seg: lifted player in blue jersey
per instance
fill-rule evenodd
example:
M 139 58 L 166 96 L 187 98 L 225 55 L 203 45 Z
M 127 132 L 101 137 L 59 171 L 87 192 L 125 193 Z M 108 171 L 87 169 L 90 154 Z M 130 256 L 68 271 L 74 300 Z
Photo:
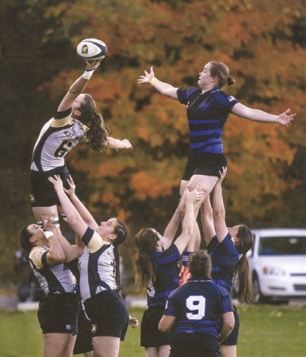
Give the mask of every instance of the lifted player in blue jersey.
M 178 88 L 161 81 L 156 78 L 152 66 L 149 73 L 145 70 L 145 74 L 138 79 L 138 84 L 149 83 L 158 91 L 162 94 L 177 100 L 186 106 L 189 130 L 190 142 L 190 148 L 187 162 L 181 183 L 180 192 L 183 193 L 187 184 L 191 191 L 198 185 L 198 189 L 204 191 L 206 197 L 211 191 L 215 185 L 223 166 L 227 166 L 227 162 L 224 153 L 222 140 L 223 128 L 230 113 L 251 120 L 264 123 L 277 123 L 283 125 L 288 126 L 296 114 L 289 114 L 289 109 L 278 115 L 270 114 L 261 110 L 250 108 L 238 102 L 238 100 L 232 96 L 226 94 L 222 89 L 226 85 L 232 85 L 235 81 L 230 75 L 228 68 L 224 63 L 212 61 L 207 63 L 199 74 L 198 84 L 198 88 Z
M 201 250 L 191 254 L 189 258 L 189 270 L 192 277 L 188 279 L 187 283 L 173 291 L 168 297 L 165 309 L 164 314 L 159 323 L 159 329 L 164 332 L 169 331 L 172 327 L 174 331 L 174 336 L 171 343 L 171 348 L 170 357 L 219 357 L 219 343 L 225 339 L 233 329 L 234 323 L 233 309 L 229 293 L 223 288 L 215 283 L 211 278 L 211 260 L 207 252 Z M 222 328 L 220 332 L 220 320 L 222 320 Z

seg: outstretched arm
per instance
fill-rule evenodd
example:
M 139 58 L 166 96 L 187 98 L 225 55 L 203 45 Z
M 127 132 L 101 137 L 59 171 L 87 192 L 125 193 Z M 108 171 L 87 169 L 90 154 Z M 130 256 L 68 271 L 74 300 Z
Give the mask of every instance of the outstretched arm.
M 273 115 L 261 110 L 255 109 L 250 108 L 240 103 L 238 103 L 232 108 L 232 112 L 237 115 L 241 117 L 249 119 L 254 121 L 268 123 L 278 123 L 285 126 L 289 126 L 291 122 L 296 114 L 290 114 L 289 116 L 290 109 L 288 109 L 284 112 L 279 115 Z
M 162 94 L 166 96 L 168 96 L 174 99 L 178 99 L 177 92 L 178 88 L 174 87 L 170 84 L 163 82 L 159 80 L 155 77 L 153 67 L 150 67 L 150 72 L 144 71 L 145 75 L 140 76 L 138 80 L 138 84 L 147 83 L 149 83 L 157 90 Z
M 48 237 L 49 246 L 50 248 L 46 256 L 46 259 L 49 266 L 54 266 L 65 262 L 65 254 L 63 249 L 57 237 L 58 233 L 54 224 L 53 223 L 53 218 L 49 217 L 45 220 L 42 215 L 41 218 L 43 223 L 44 231 L 45 236 Z
M 100 65 L 101 59 L 93 61 L 87 61 L 86 59 L 86 69 L 83 75 L 82 75 L 73 83 L 64 97 L 58 108 L 58 111 L 64 111 L 70 108 L 71 108 L 72 105 L 76 97 L 77 97 L 82 93 L 86 86 L 94 70 Z
M 82 238 L 88 227 L 88 225 L 84 221 L 79 213 L 70 200 L 66 194 L 64 190 L 62 181 L 59 175 L 55 175 L 54 177 L 50 176 L 48 179 L 54 186 L 55 190 L 57 194 L 63 210 L 65 214 L 69 225 L 75 232 L 80 238 L 81 236 Z
M 95 230 L 99 227 L 97 223 L 91 214 L 88 210 L 80 200 L 75 193 L 76 186 L 70 174 L 67 180 L 67 181 L 69 185 L 69 189 L 68 190 L 64 188 L 65 193 L 68 195 L 72 203 L 78 212 L 85 223 L 91 228 Z
M 112 149 L 131 149 L 133 148 L 129 140 L 127 139 L 120 140 L 118 139 L 113 138 L 108 136 L 107 141 L 107 146 Z
M 163 233 L 163 237 L 165 241 L 164 244 L 164 249 L 167 249 L 171 244 L 174 238 L 178 228 L 180 221 L 183 219 L 185 210 L 186 198 L 186 191 L 185 191 L 180 200 L 178 206 L 175 211 Z
M 224 167 L 220 177 L 217 182 L 214 189 L 213 196 L 212 204 L 213 212 L 213 218 L 215 231 L 219 242 L 222 242 L 223 240 L 226 236 L 228 232 L 228 229 L 226 225 L 225 218 L 225 209 L 222 192 L 222 182 L 227 173 L 227 169 L 228 168 Z
M 213 216 L 213 212 L 211 204 L 210 196 L 208 194 L 208 196 L 204 201 L 201 206 L 201 219 L 202 229 L 204 237 L 205 245 L 208 246 L 211 240 L 216 234 L 214 226 Z
M 195 221 L 196 223 L 195 214 L 195 205 L 199 201 L 203 199 L 204 193 L 203 191 L 197 191 L 197 187 L 192 191 L 186 190 L 186 195 L 185 214 L 182 223 L 182 232 L 180 236 L 176 239 L 174 243 L 177 247 L 181 255 L 185 249 L 194 233 Z

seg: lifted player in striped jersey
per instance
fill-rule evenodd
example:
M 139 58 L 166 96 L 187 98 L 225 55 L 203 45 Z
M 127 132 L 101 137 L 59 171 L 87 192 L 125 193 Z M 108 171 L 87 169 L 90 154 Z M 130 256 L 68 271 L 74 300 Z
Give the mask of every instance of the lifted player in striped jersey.
M 78 78 L 71 86 L 58 107 L 57 114 L 44 125 L 35 144 L 32 157 L 31 170 L 31 196 L 32 209 L 37 222 L 41 225 L 40 215 L 58 217 L 58 206 L 60 209 L 60 204 L 52 184 L 48 181 L 48 177 L 57 174 L 61 176 L 66 188 L 68 188 L 67 179 L 69 172 L 64 159 L 67 153 L 71 151 L 79 142 L 86 142 L 95 152 L 101 152 L 104 146 L 114 149 L 130 149 L 132 146 L 128 139 L 120 140 L 108 136 L 108 131 L 101 114 L 97 112 L 96 103 L 90 95 L 83 92 L 90 78 L 94 71 L 100 64 L 101 60 L 98 60 L 90 62 L 86 61 L 86 68 L 85 73 Z

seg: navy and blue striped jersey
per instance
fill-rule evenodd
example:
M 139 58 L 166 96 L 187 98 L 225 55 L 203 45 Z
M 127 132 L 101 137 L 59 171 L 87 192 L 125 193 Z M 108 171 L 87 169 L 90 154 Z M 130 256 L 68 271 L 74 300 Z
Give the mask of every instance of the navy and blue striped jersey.
M 221 316 L 225 313 L 233 311 L 233 307 L 231 302 L 230 295 L 226 290 L 208 278 L 191 278 L 182 286 L 173 291 L 169 296 L 165 308 L 164 315 L 175 316 L 176 320 L 174 325 L 175 333 L 202 333 L 209 334 L 217 338 L 219 333 L 219 324 Z
M 153 281 L 147 288 L 147 306 L 165 305 L 166 300 L 170 292 L 171 292 L 178 287 L 179 277 L 179 267 L 178 262 L 181 256 L 175 244 L 172 244 L 169 248 L 161 252 L 156 252 L 149 256 L 154 266 L 156 274 L 154 283 Z
M 196 155 L 205 153 L 223 153 L 222 133 L 224 125 L 232 108 L 239 102 L 232 96 L 225 94 L 220 88 L 216 87 L 211 90 L 202 94 L 200 88 L 179 88 L 177 92 L 178 99 L 181 103 L 186 105 L 190 139 L 190 153 Z
M 222 286 L 230 292 L 232 285 L 235 269 L 237 262 L 239 258 L 239 254 L 233 242 L 230 234 L 228 233 L 227 235 L 221 243 L 219 243 L 216 236 L 212 238 L 208 246 L 208 253 L 210 254 L 212 263 L 212 279 L 218 284 Z

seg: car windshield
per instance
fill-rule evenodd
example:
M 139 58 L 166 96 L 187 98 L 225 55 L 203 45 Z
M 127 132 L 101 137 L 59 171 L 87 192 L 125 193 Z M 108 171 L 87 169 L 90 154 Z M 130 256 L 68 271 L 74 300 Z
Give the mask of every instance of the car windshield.
M 306 255 L 306 237 L 297 237 L 293 236 L 283 237 L 275 236 L 273 237 L 262 237 L 260 238 L 258 255 L 262 256 L 273 255 Z
M 258 255 L 297 255 L 306 254 L 306 237 L 293 237 L 261 237 L 260 239 L 259 246 Z

